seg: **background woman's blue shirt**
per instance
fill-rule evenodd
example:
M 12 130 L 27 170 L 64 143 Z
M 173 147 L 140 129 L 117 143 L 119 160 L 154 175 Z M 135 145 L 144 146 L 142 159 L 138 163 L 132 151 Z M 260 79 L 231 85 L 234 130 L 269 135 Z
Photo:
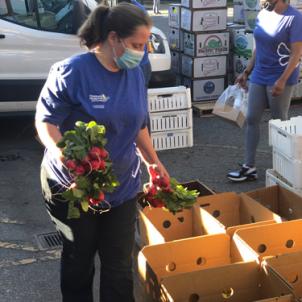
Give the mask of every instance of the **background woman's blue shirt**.
M 86 122 L 93 120 L 105 126 L 107 130 L 106 137 L 108 141 L 106 147 L 113 162 L 113 169 L 121 184 L 113 194 L 106 194 L 106 198 L 114 207 L 134 197 L 139 189 L 140 185 L 140 160 L 136 153 L 135 141 L 139 131 L 146 126 L 147 116 L 147 108 L 146 93 L 143 75 L 139 67 L 115 72 L 108 71 L 99 62 L 92 52 L 75 56 L 53 65 L 45 85 L 38 100 L 36 116 L 37 120 L 57 125 L 62 133 L 73 128 L 76 121 L 80 120 Z M 53 179 L 63 185 L 67 185 L 72 180 L 63 166 L 52 157 L 50 153 L 46 150 L 43 163 L 47 168 Z
M 281 14 L 262 9 L 257 17 L 254 33 L 256 48 L 256 59 L 254 68 L 250 79 L 252 83 L 263 85 L 274 85 L 277 79 L 279 79 L 288 64 L 290 52 L 290 44 L 296 42 L 302 42 L 302 16 L 300 12 L 289 5 L 287 9 Z M 287 81 L 287 85 L 293 85 L 297 83 L 299 74 L 299 66 L 296 68 Z

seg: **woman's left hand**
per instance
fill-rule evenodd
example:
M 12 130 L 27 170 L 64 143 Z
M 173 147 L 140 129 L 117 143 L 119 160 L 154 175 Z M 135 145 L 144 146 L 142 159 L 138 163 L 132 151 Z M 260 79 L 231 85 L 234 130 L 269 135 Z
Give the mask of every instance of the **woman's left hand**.
M 278 79 L 275 83 L 273 87 L 272 88 L 272 96 L 278 96 L 282 94 L 284 90 L 286 82 L 280 79 Z

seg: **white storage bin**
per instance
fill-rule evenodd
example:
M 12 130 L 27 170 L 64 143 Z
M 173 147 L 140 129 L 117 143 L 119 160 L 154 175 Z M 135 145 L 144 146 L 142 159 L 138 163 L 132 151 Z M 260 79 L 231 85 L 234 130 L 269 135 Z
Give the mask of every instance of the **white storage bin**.
M 184 86 L 177 86 L 179 87 L 156 88 L 152 89 L 148 89 L 148 100 L 149 112 L 169 111 L 173 110 L 177 110 L 191 108 L 191 95 L 190 90 Z
M 275 170 L 271 169 L 267 169 L 266 172 L 266 187 L 272 186 L 274 185 L 278 185 L 284 188 L 297 194 L 302 196 L 302 190 L 295 189 L 281 177 L 278 174 Z
M 275 169 L 277 173 L 281 175 L 287 181 L 292 185 L 294 189 L 302 189 L 302 161 L 291 159 L 287 157 L 281 153 L 273 149 L 273 169 Z
M 192 147 L 193 145 L 193 131 L 191 127 L 190 129 L 161 132 L 159 132 L 151 133 L 151 137 L 153 145 L 156 151 L 157 150 L 164 150 L 180 148 L 188 147 Z
M 291 159 L 302 160 L 302 116 L 297 116 L 299 117 L 294 117 L 289 120 L 285 121 L 281 121 L 280 119 L 272 120 L 269 121 L 269 143 L 274 149 L 274 150 L 279 152 Z
M 192 109 L 188 109 L 186 110 L 182 110 L 165 112 L 151 113 L 150 112 L 150 116 L 151 132 L 164 131 L 171 130 L 184 129 L 191 128 L 192 126 Z

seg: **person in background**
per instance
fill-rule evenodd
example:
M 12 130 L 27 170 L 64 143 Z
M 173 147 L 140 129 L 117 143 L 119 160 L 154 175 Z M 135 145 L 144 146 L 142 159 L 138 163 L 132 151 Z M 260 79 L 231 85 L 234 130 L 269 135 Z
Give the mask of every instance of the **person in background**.
M 147 166 L 155 165 L 160 175 L 169 178 L 169 174 L 159 159 L 154 149 L 146 126 L 148 115 L 144 77 L 139 65 L 145 53 L 144 48 L 150 35 L 151 19 L 144 11 L 129 3 L 121 3 L 114 7 L 99 5 L 90 15 L 78 32 L 81 41 L 90 51 L 66 59 L 53 65 L 39 98 L 36 110 L 36 128 L 39 136 L 46 148 L 41 167 L 41 181 L 43 195 L 48 212 L 62 235 L 63 247 L 61 258 L 61 289 L 63 302 L 93 302 L 94 259 L 97 252 L 101 263 L 100 288 L 100 302 L 133 302 L 132 250 L 134 243 L 135 224 L 137 215 L 136 196 L 141 187 L 140 176 L 140 155 Z M 79 219 L 67 219 L 68 203 L 61 194 L 74 182 L 65 167 L 62 152 L 57 146 L 64 132 L 74 128 L 75 122 L 79 120 L 85 122 L 93 120 L 106 127 L 107 149 L 113 164 L 113 170 L 120 184 L 113 193 L 105 194 L 105 199 L 112 206 L 109 212 L 99 214 L 89 210 L 87 213 L 82 211 Z
M 243 73 L 235 81 L 246 89 L 248 77 L 250 81 L 248 88 L 248 107 L 246 124 L 245 143 L 245 155 L 244 162 L 240 170 L 231 172 L 227 174 L 227 178 L 235 182 L 240 182 L 248 180 L 256 180 L 258 176 L 255 164 L 256 151 L 260 135 L 260 128 L 259 126 L 264 109 L 269 106 L 271 110 L 272 118 L 275 119 L 287 120 L 290 103 L 294 86 L 297 83 L 299 75 L 299 64 L 302 53 L 302 16 L 300 12 L 288 4 L 286 0 L 268 0 L 263 8 L 257 16 L 256 25 L 254 30 L 255 48 L 252 57 Z
M 160 0 L 153 0 L 153 10 L 154 14 L 160 14 Z

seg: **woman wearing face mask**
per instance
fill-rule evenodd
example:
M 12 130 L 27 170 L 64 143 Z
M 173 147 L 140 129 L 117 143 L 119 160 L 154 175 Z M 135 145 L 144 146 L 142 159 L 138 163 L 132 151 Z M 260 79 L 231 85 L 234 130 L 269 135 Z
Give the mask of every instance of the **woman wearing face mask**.
M 291 6 L 284 0 L 268 0 L 264 7 L 257 16 L 256 25 L 254 32 L 255 46 L 252 58 L 244 71 L 236 80 L 242 87 L 247 88 L 247 83 L 248 77 L 250 81 L 248 89 L 249 93 L 246 130 L 245 137 L 245 154 L 244 163 L 239 170 L 228 173 L 227 177 L 231 180 L 238 182 L 257 179 L 257 171 L 255 165 L 256 150 L 259 141 L 260 131 L 259 126 L 263 111 L 269 106 L 271 110 L 272 118 L 286 120 L 288 119 L 288 112 L 293 89 L 298 80 L 299 72 L 299 63 L 302 53 L 302 16 L 300 12 Z
M 134 301 L 131 257 L 134 240 L 134 232 L 136 217 L 136 195 L 140 187 L 140 162 L 139 153 L 147 165 L 154 163 L 162 176 L 169 176 L 153 148 L 146 126 L 148 114 L 143 74 L 138 66 L 144 54 L 144 47 L 150 34 L 151 20 L 142 10 L 131 4 L 122 3 L 115 7 L 99 6 L 90 15 L 79 31 L 80 42 L 93 51 L 71 57 L 53 65 L 37 104 L 36 127 L 39 135 L 46 148 L 41 168 L 42 189 L 47 209 L 57 227 L 63 236 L 63 249 L 61 259 L 61 290 L 64 302 L 93 302 L 92 288 L 94 273 L 94 257 L 97 252 L 101 263 L 100 290 L 100 301 L 105 302 Z M 81 212 L 80 219 L 67 219 L 67 204 L 60 194 L 73 182 L 62 163 L 62 152 L 56 145 L 66 130 L 72 129 L 77 120 L 86 122 L 93 120 L 106 126 L 107 149 L 113 164 L 113 169 L 121 185 L 112 193 L 106 194 L 105 199 L 111 204 L 111 210 L 100 215 L 90 212 Z

